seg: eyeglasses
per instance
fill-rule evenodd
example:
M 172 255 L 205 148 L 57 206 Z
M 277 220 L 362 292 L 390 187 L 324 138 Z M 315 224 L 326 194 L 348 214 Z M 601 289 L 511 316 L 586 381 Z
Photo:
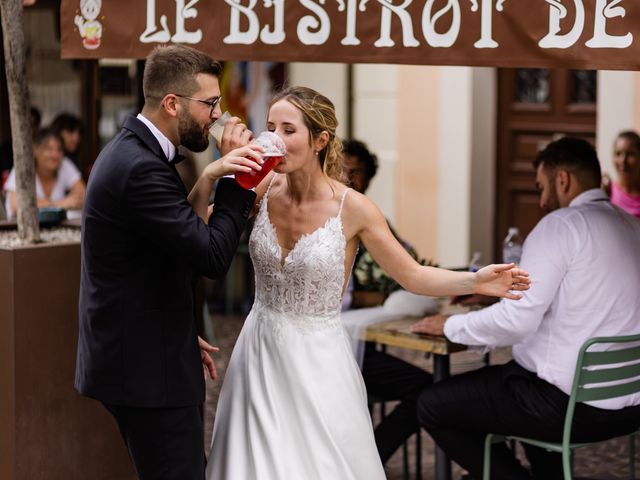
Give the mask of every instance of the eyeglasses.
M 202 100 L 178 94 L 173 94 L 178 97 L 183 98 L 201 103 L 210 107 L 209 117 L 211 117 L 217 105 L 221 102 L 222 98 L 222 96 L 215 97 L 214 99 L 209 101 L 205 100 Z

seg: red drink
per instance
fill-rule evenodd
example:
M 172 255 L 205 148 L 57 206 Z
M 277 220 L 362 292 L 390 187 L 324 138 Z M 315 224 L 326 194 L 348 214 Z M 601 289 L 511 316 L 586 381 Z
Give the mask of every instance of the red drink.
M 262 158 L 264 162 L 260 171 L 251 170 L 250 172 L 246 173 L 243 172 L 235 174 L 235 181 L 241 186 L 246 189 L 250 189 L 256 187 L 269 172 L 280 163 L 284 156 L 280 154 L 264 154 Z
M 249 189 L 256 187 L 272 169 L 280 163 L 286 153 L 286 146 L 281 138 L 275 133 L 271 131 L 264 131 L 252 142 L 264 148 L 264 152 L 261 156 L 263 163 L 260 171 L 251 170 L 249 173 L 237 173 L 235 176 L 236 181 L 242 188 Z M 252 158 L 246 157 L 252 160 Z

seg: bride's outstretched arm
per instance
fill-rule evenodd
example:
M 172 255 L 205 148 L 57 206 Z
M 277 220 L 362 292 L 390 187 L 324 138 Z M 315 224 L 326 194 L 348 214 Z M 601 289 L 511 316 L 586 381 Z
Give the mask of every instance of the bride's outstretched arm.
M 444 269 L 420 265 L 409 255 L 392 234 L 384 217 L 376 205 L 363 195 L 355 194 L 349 196 L 345 209 L 346 218 L 353 223 L 352 230 L 361 240 L 369 252 L 385 271 L 395 279 L 403 288 L 417 294 L 436 296 L 455 295 L 478 293 L 486 295 L 516 299 L 521 297 L 513 291 L 529 289 L 528 273 L 512 264 L 500 265 L 490 265 L 475 273 L 465 272 L 456 272 Z
M 252 170 L 260 170 L 260 166 L 263 162 L 259 154 L 265 150 L 260 146 L 251 144 L 231 151 L 226 155 L 215 161 L 207 165 L 200 176 L 189 194 L 188 199 L 194 210 L 205 222 L 208 220 L 208 204 L 211 194 L 214 182 L 226 175 L 234 174 L 238 172 L 248 172 Z M 254 161 L 246 157 L 254 158 Z

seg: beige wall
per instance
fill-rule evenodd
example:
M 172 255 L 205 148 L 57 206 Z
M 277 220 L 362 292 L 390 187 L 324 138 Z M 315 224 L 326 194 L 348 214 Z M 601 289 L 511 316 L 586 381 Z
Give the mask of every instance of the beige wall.
M 339 123 L 338 134 L 341 137 L 345 135 L 345 130 L 346 114 L 348 106 L 347 89 L 347 68 L 345 64 L 337 63 L 289 63 L 288 68 L 289 84 L 309 87 L 314 89 L 328 97 L 335 105 Z
M 469 207 L 470 211 L 470 224 L 469 257 L 472 252 L 479 251 L 482 255 L 480 263 L 489 263 L 498 259 L 492 258 L 494 241 L 495 200 L 496 168 L 497 153 L 496 149 L 497 137 L 497 70 L 493 68 L 473 68 L 472 72 L 471 97 L 472 106 L 471 121 L 471 171 Z
M 353 100 L 354 104 L 353 119 L 353 137 L 367 144 L 370 150 L 378 156 L 378 170 L 367 192 L 368 196 L 378 205 L 385 217 L 395 224 L 397 211 L 396 204 L 397 198 L 396 183 L 398 152 L 398 137 L 399 133 L 397 104 L 399 87 L 398 80 L 398 67 L 393 65 L 383 65 L 358 64 L 354 66 L 354 81 Z
M 396 226 L 402 237 L 414 245 L 421 256 L 438 261 L 438 197 L 439 109 L 440 76 L 437 67 L 401 66 L 398 70 L 398 81 L 399 93 L 397 105 L 398 129 L 398 164 L 396 180 Z
M 440 85 L 437 116 L 440 128 L 438 138 L 438 183 L 439 187 L 438 202 L 438 262 L 444 266 L 464 266 L 468 260 L 469 240 L 471 161 L 471 146 L 472 108 L 471 99 L 472 69 L 465 67 L 439 67 Z
M 490 261 L 493 240 L 492 229 L 494 216 L 496 80 L 495 70 L 463 67 L 400 67 L 398 107 L 401 114 L 399 122 L 399 155 L 396 204 L 399 231 L 418 248 L 421 255 L 434 259 L 442 266 L 465 266 L 473 251 L 480 251 L 484 262 Z

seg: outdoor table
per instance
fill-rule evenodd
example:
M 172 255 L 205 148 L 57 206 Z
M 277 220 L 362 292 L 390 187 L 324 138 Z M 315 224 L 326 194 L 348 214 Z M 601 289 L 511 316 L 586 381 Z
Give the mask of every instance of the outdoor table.
M 449 354 L 466 350 L 466 346 L 453 343 L 449 341 L 444 337 L 417 334 L 410 332 L 409 327 L 421 317 L 405 317 L 398 319 L 385 321 L 371 325 L 366 329 L 364 340 L 385 345 L 416 350 L 433 354 L 433 369 L 434 383 L 449 377 L 450 373 L 450 367 Z

